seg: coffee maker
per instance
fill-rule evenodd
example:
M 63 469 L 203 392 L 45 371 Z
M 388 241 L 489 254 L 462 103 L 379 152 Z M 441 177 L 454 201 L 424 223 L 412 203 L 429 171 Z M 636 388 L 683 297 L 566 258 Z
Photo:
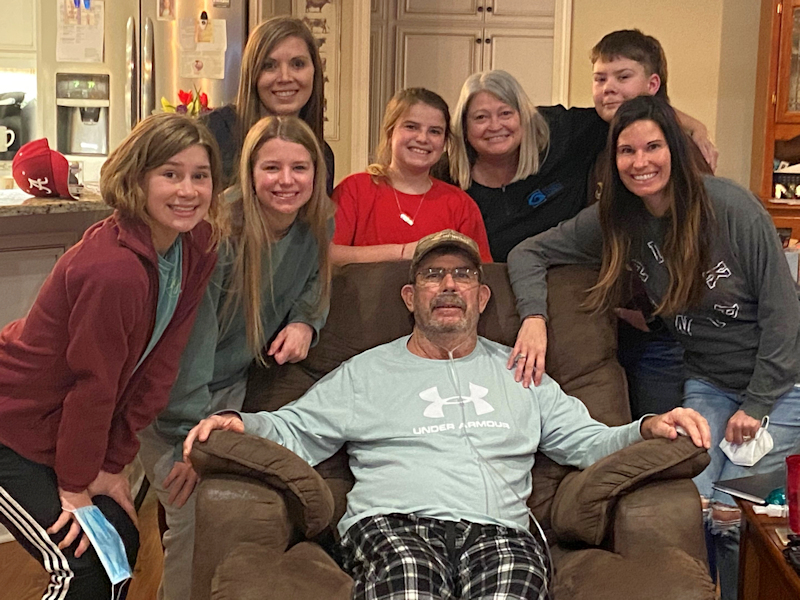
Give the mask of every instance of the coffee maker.
M 74 74 L 56 73 L 57 133 L 57 150 L 63 154 L 80 155 L 107 155 L 109 134 L 108 122 L 109 98 L 109 74 Z

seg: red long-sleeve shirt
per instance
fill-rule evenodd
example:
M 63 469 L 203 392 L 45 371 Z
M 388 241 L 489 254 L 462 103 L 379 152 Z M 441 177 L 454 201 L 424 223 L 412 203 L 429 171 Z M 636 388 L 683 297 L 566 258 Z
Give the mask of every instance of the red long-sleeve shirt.
M 196 310 L 216 261 L 216 253 L 210 247 L 210 227 L 205 221 L 184 237 L 181 295 L 173 316 L 162 337 L 137 371 L 133 371 L 153 333 L 158 295 L 158 263 L 149 228 L 141 222 L 122 219 L 116 214 L 88 228 L 82 239 L 57 262 L 26 318 L 8 324 L 0 333 L 0 443 L 32 461 L 54 467 L 60 488 L 73 492 L 84 491 L 101 469 L 115 474 L 133 459 L 138 449 L 137 432 L 148 425 L 167 404 L 170 389 L 176 378 L 179 360 L 192 327 Z

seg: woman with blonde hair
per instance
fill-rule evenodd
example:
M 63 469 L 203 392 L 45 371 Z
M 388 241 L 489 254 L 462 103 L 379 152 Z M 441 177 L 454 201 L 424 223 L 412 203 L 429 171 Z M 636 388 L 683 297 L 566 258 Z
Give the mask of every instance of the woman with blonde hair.
M 257 122 L 244 139 L 239 176 L 241 184 L 227 191 L 231 195 L 224 221 L 225 236 L 220 244 L 218 265 L 200 309 L 167 407 L 143 434 L 140 456 L 148 477 L 166 510 L 168 530 L 164 535 L 165 560 L 159 598 L 181 600 L 190 596 L 194 535 L 194 488 L 198 476 L 181 458 L 181 447 L 186 434 L 202 419 L 221 409 L 239 410 L 244 400 L 248 367 L 255 360 L 266 365 L 269 356 L 279 365 L 303 360 L 326 320 L 330 291 L 329 245 L 334 208 L 325 191 L 326 172 L 323 154 L 313 130 L 297 117 L 267 117 Z
M 711 430 L 710 465 L 694 481 L 708 506 L 709 552 L 717 555 L 723 600 L 736 598 L 738 554 L 738 515 L 733 498 L 712 488 L 715 481 L 777 471 L 800 436 L 800 303 L 773 222 L 758 198 L 729 180 L 703 174 L 702 164 L 667 101 L 655 96 L 641 96 L 621 104 L 610 126 L 608 163 L 604 164 L 600 201 L 572 219 L 519 245 L 509 256 L 509 272 L 521 318 L 546 314 L 546 268 L 559 264 L 588 264 L 600 266 L 599 282 L 589 291 L 587 307 L 601 311 L 618 307 L 629 269 L 643 284 L 654 310 L 684 348 L 688 378 L 684 387 L 683 406 L 697 410 L 708 420 Z M 544 319 L 530 319 L 531 326 L 521 327 L 514 349 L 518 380 L 544 368 L 547 334 Z M 771 436 L 772 445 L 752 463 L 735 454 L 759 448 L 755 438 Z
M 323 150 L 327 174 L 327 194 L 333 191 L 334 157 L 331 149 L 324 140 L 324 73 L 316 41 L 307 26 L 299 19 L 287 16 L 279 16 L 260 23 L 250 34 L 243 54 L 236 103 L 216 109 L 203 118 L 219 143 L 223 162 L 223 171 L 226 185 L 234 183 L 237 175 L 242 144 L 248 131 L 264 116 L 297 116 L 309 126 Z
M 220 163 L 215 141 L 205 127 L 182 115 L 160 114 L 145 118 L 110 156 L 101 169 L 100 189 L 104 202 L 115 209 L 113 215 L 89 228 L 81 240 L 59 259 L 26 317 L 10 323 L 0 333 L 0 521 L 51 576 L 45 598 L 101 599 L 126 597 L 127 581 L 113 586 L 79 521 L 83 518 L 106 532 L 111 524 L 122 539 L 132 572 L 139 542 L 131 493 L 122 469 L 135 458 L 139 445 L 135 436 L 166 406 L 182 352 L 190 334 L 194 317 L 216 261 L 212 226 L 203 218 L 216 215 L 220 182 Z M 45 139 L 22 148 L 17 157 L 22 160 L 27 149 L 52 160 Z
M 331 252 L 333 263 L 340 264 L 410 259 L 420 238 L 444 229 L 453 229 L 471 237 L 478 243 L 484 261 L 491 261 L 486 233 L 478 207 L 467 194 L 455 187 L 431 177 L 430 170 L 439 161 L 450 139 L 449 110 L 444 100 L 435 93 L 423 88 L 411 88 L 397 92 L 385 109 L 376 163 L 369 166 L 366 172 L 349 176 L 338 185 L 332 197 L 337 204 L 336 227 Z

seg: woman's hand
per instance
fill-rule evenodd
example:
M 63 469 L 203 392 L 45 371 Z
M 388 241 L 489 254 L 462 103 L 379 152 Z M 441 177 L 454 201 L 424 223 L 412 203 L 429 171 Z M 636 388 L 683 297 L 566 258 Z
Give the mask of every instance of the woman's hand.
M 82 534 L 81 528 L 74 514 L 71 512 L 79 508 L 92 505 L 91 499 L 87 491 L 79 492 L 75 493 L 66 491 L 59 487 L 58 492 L 62 507 L 62 511 L 55 523 L 46 530 L 48 534 L 53 535 L 62 530 L 65 526 L 69 525 L 69 529 L 66 535 L 58 544 L 58 549 L 63 549 L 68 547 L 81 535 L 80 542 L 74 553 L 75 558 L 79 558 L 90 546 L 90 542 L 85 533 Z
M 289 324 L 279 332 L 269 348 L 267 354 L 274 357 L 275 361 L 280 365 L 287 362 L 294 363 L 304 360 L 307 356 L 310 345 L 313 338 L 314 331 L 312 327 L 305 323 L 296 322 Z
M 526 389 L 530 386 L 531 380 L 537 387 L 540 383 L 545 370 L 545 359 L 547 344 L 547 336 L 546 321 L 542 315 L 532 315 L 524 319 L 519 331 L 512 353 L 507 362 L 507 369 L 516 368 L 515 381 L 521 382 Z
M 112 474 L 101 470 L 93 482 L 88 486 L 87 491 L 89 496 L 104 495 L 111 497 L 128 515 L 138 528 L 138 520 L 134 506 L 129 481 L 122 473 L 116 474 Z
M 748 415 L 743 410 L 738 410 L 729 420 L 726 428 L 725 439 L 729 442 L 735 444 L 741 444 L 754 438 L 761 425 L 760 421 Z
M 170 492 L 167 502 L 170 506 L 174 504 L 177 508 L 183 507 L 193 491 L 199 479 L 198 475 L 190 465 L 184 462 L 175 462 L 170 472 L 163 482 L 163 486 Z
M 400 260 L 408 260 L 412 259 L 416 249 L 418 242 L 410 242 L 401 245 Z
M 244 426 L 238 415 L 234 413 L 221 414 L 213 415 L 208 418 L 203 420 L 188 433 L 183 445 L 183 459 L 185 464 L 191 467 L 190 455 L 193 443 L 197 440 L 204 443 L 208 438 L 209 434 L 214 430 L 223 430 L 234 431 L 238 433 L 244 433 Z

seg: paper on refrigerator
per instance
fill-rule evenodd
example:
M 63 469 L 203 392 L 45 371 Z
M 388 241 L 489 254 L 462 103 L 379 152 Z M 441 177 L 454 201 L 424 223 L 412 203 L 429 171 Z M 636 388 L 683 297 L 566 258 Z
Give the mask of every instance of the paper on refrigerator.
M 224 79 L 225 73 L 225 52 L 227 48 L 227 41 L 226 20 L 222 19 L 207 20 L 205 25 L 202 29 L 197 19 L 180 19 L 179 52 L 179 76 L 185 78 L 199 78 Z
M 73 0 L 59 0 L 57 6 L 57 22 L 56 61 L 61 62 L 97 62 L 102 63 L 104 59 L 104 0 L 92 0 L 88 9 L 82 1 L 76 6 Z

